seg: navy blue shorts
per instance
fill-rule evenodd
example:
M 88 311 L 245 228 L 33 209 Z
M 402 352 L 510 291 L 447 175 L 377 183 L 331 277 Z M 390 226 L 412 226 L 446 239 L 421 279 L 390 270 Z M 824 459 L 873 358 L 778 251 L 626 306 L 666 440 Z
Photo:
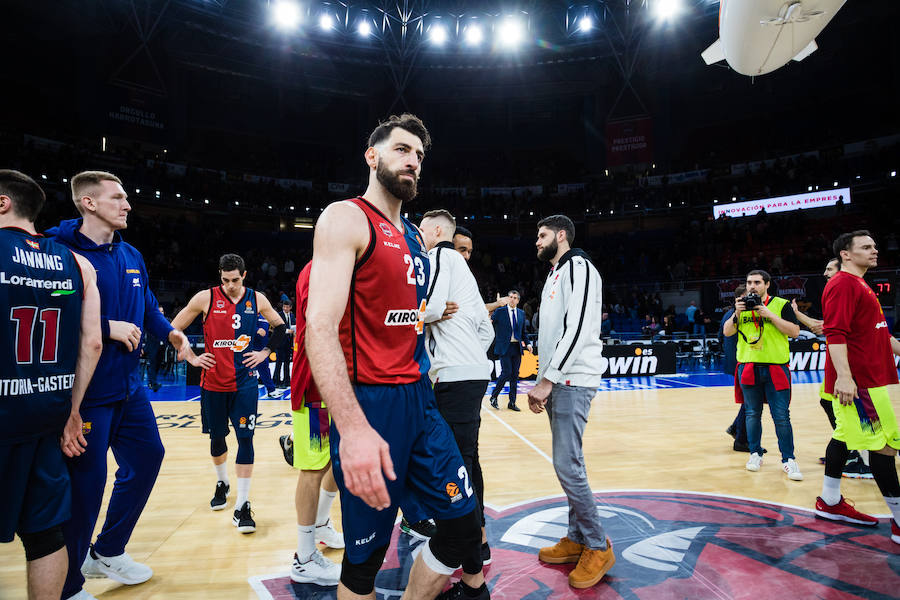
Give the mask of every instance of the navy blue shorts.
M 0 445 L 0 480 L 3 484 L 3 491 L 0 495 L 0 542 L 12 542 L 15 533 L 37 533 L 61 524 L 69 519 L 71 507 L 71 488 L 69 475 L 59 443 L 59 437 L 54 434 L 10 445 Z
M 242 438 L 252 437 L 255 428 L 258 406 L 258 391 L 254 379 L 254 385 L 242 388 L 234 392 L 220 392 L 201 389 L 201 411 L 202 431 L 209 434 L 211 438 L 225 438 L 229 432 L 229 420 L 233 426 L 237 437 Z
M 375 549 L 389 544 L 399 505 L 410 499 L 418 502 L 429 516 L 439 519 L 459 518 L 477 508 L 471 481 L 451 430 L 438 411 L 430 383 L 426 378 L 414 384 L 398 385 L 355 385 L 356 397 L 369 423 L 388 444 L 397 480 L 386 481 L 392 507 L 380 511 L 373 509 L 346 490 L 339 455 L 340 431 L 332 424 L 331 449 L 334 475 L 341 494 L 342 521 L 348 559 L 355 565 L 365 561 Z

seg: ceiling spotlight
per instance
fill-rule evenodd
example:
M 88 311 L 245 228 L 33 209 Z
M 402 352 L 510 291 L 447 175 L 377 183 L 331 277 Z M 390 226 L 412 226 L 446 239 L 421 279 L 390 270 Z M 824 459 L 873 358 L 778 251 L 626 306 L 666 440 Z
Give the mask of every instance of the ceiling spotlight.
M 656 15 L 659 20 L 667 20 L 676 16 L 682 9 L 682 4 L 681 0 L 656 0 L 654 3 Z
M 466 43 L 472 46 L 476 46 L 480 44 L 483 38 L 482 28 L 476 24 L 473 24 L 466 27 L 464 34 Z
M 521 22 L 517 19 L 510 17 L 504 20 L 498 27 L 498 40 L 500 44 L 509 47 L 514 47 L 521 43 L 524 37 L 524 28 Z
M 272 18 L 276 26 L 281 29 L 287 30 L 295 28 L 299 24 L 301 17 L 301 12 L 297 3 L 291 0 L 279 0 L 272 5 Z
M 360 36 L 365 37 L 369 36 L 371 33 L 371 26 L 368 20 L 362 20 L 358 26 L 358 32 Z
M 592 29 L 593 25 L 591 17 L 586 15 L 579 20 L 578 27 L 580 31 L 584 33 L 588 32 Z
M 430 40 L 436 45 L 441 45 L 446 42 L 448 35 L 446 28 L 444 26 L 437 24 L 432 25 L 429 31 Z
M 327 13 L 323 13 L 319 19 L 319 27 L 324 31 L 329 31 L 333 28 L 334 24 L 334 20 L 332 16 Z

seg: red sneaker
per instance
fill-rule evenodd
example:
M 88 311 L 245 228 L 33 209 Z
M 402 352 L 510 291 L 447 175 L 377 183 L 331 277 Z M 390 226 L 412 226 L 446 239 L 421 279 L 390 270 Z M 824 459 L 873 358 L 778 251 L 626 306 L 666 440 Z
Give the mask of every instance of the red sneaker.
M 900 527 L 897 523 L 892 517 L 891 522 L 891 540 L 895 543 L 900 544 Z
M 824 502 L 821 497 L 817 497 L 816 501 L 815 514 L 821 518 L 838 521 L 843 521 L 856 524 L 873 527 L 878 525 L 878 519 L 860 512 L 855 509 L 852 503 L 847 501 L 842 495 L 840 501 L 836 504 L 831 506 Z M 900 544 L 900 528 L 896 532 L 898 537 L 895 541 Z

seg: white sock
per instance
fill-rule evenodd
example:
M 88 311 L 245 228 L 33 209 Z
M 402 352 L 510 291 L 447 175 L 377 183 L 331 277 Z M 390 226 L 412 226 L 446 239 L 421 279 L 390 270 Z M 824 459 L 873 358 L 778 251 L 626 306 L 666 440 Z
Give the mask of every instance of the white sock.
M 251 478 L 245 478 L 237 477 L 237 497 L 235 506 L 238 510 L 243 507 L 244 503 L 248 501 Z
M 841 498 L 841 479 L 827 476 L 824 476 L 821 497 L 824 502 L 830 506 L 838 504 Z
M 221 481 L 228 485 L 229 485 L 229 482 L 227 466 L 227 461 L 222 463 L 214 466 L 216 473 L 217 477 L 217 481 Z
M 297 554 L 300 562 L 307 562 L 316 550 L 315 529 L 315 525 L 297 525 Z
M 867 450 L 859 450 L 858 452 L 862 460 L 866 466 L 869 466 L 869 451 Z
M 890 497 L 892 498 L 885 497 L 884 499 L 892 513 L 894 519 L 900 526 L 900 497 Z
M 330 517 L 330 512 L 333 501 L 337 494 L 337 492 L 329 492 L 322 488 L 319 496 L 316 522 L 316 526 L 322 526 L 326 524 Z

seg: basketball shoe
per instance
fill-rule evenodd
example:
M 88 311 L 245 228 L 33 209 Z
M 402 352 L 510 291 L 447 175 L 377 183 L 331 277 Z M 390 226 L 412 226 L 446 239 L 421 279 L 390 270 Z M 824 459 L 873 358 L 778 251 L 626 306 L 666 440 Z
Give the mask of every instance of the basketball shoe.
M 878 519 L 866 514 L 857 511 L 851 501 L 847 501 L 842 495 L 840 501 L 834 505 L 829 505 L 820 497 L 816 497 L 815 514 L 819 517 L 826 519 L 846 522 L 873 527 L 878 525 Z
M 311 583 L 322 586 L 336 586 L 339 582 L 341 571 L 341 566 L 327 559 L 319 550 L 315 550 L 306 562 L 301 562 L 297 554 L 294 554 L 290 575 L 291 580 L 298 583 Z

